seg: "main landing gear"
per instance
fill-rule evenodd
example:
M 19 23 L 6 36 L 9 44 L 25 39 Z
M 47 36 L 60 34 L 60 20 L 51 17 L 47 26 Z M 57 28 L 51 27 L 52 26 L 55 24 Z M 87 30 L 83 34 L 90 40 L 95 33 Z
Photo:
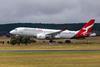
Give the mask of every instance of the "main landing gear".
M 65 43 L 71 43 L 71 40 L 65 40 Z
M 50 40 L 49 39 L 49 43 L 54 43 L 56 41 Z
M 71 40 L 65 40 L 64 43 L 72 43 L 71 42 Z M 57 41 L 50 40 L 49 39 L 49 43 L 54 43 Z M 59 41 L 59 42 L 56 43 L 62 43 L 64 42 Z

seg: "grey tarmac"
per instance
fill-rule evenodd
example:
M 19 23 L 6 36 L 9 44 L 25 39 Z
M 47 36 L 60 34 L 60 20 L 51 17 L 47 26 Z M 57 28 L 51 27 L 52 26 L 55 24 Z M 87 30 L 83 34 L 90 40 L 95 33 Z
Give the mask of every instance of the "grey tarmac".
M 100 51 L 100 50 L 0 50 L 0 52 L 89 52 Z

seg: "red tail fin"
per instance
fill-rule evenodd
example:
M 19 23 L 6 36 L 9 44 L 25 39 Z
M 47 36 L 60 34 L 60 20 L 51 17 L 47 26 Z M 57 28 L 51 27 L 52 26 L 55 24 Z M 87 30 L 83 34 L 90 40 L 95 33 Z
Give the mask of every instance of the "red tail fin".
M 82 28 L 83 29 L 80 29 L 78 33 L 77 32 L 76 37 L 80 38 L 81 37 L 89 36 L 89 35 L 92 31 L 94 25 L 95 19 L 91 19 L 90 21 L 85 24 Z

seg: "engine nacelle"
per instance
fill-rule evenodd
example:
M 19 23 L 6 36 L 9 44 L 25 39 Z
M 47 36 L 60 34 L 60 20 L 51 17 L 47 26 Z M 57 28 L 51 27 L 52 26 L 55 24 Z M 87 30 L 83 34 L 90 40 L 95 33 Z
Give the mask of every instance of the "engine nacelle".
M 37 37 L 37 39 L 46 39 L 46 35 L 42 34 L 38 34 Z

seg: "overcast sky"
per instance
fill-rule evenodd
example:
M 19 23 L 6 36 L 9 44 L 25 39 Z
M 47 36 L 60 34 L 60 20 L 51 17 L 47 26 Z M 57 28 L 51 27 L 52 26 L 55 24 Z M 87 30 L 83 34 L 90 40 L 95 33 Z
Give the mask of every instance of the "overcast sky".
M 99 23 L 100 19 L 100 0 L 0 0 L 0 23 L 8 23 L 23 22 L 28 22 L 32 21 L 30 22 L 41 23 L 41 22 L 48 23 L 62 23 L 83 22 L 87 21 L 92 18 L 95 18 L 97 23 Z

